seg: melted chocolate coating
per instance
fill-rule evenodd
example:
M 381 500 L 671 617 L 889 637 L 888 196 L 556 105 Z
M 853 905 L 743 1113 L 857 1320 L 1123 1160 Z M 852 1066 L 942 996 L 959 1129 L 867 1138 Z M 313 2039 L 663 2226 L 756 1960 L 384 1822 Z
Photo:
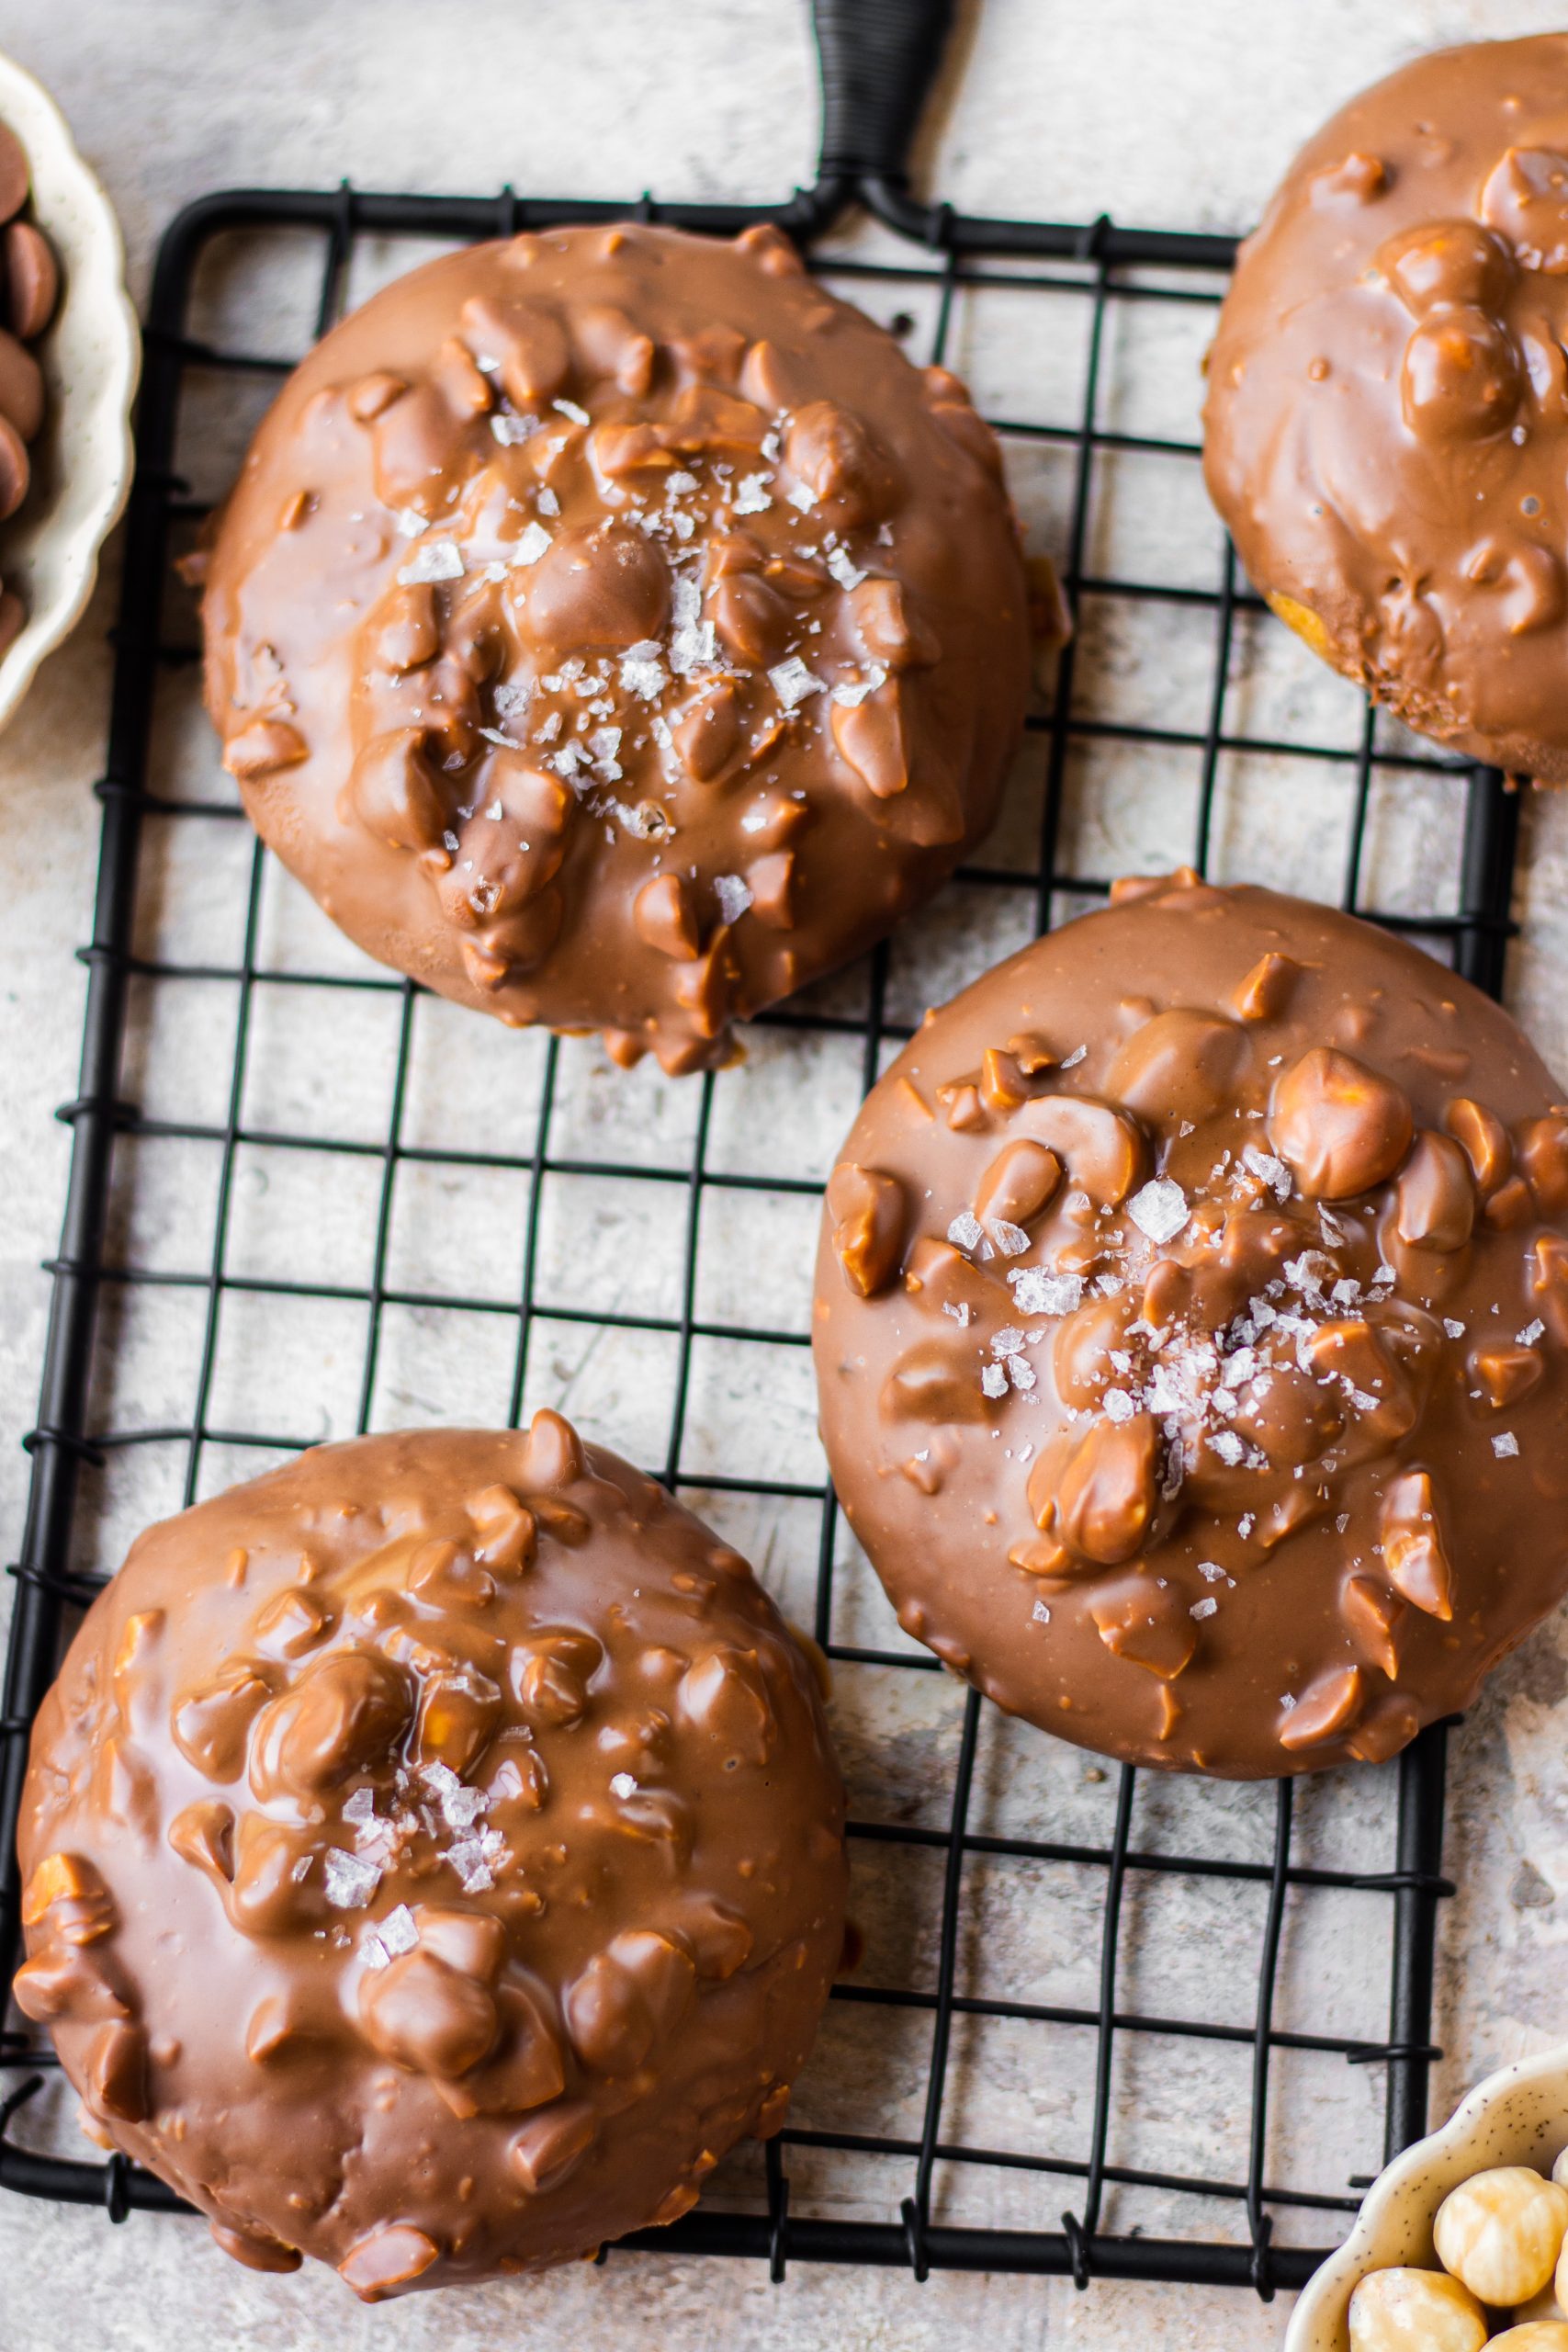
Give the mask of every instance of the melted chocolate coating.
M 881 328 L 816 287 L 782 235 L 753 230 L 731 246 L 651 227 L 520 237 L 442 259 L 394 284 L 327 337 L 293 377 L 259 434 L 217 536 L 205 603 L 209 704 L 256 827 L 352 938 L 378 958 L 507 1022 L 602 1031 L 619 1061 L 651 1048 L 670 1070 L 717 1066 L 734 1053 L 730 1025 L 863 949 L 935 888 L 989 825 L 1021 726 L 1027 679 L 1026 583 L 995 441 L 950 373 L 912 368 Z
M 324 2258 L 365 2298 L 558 2262 L 694 2204 L 706 2174 L 738 2138 L 778 2129 L 841 1951 L 845 1884 L 842 1791 L 811 1668 L 744 1562 L 641 1475 L 542 1412 L 527 1434 L 428 1430 L 328 1446 L 147 1532 L 86 1618 L 37 1721 L 19 1831 L 28 1951 L 16 1995 L 28 2016 L 46 2020 L 95 2129 L 200 2206 L 224 2250 L 263 2269 Z
M 1504 1011 L 1407 944 L 1338 912 L 1255 888 L 1218 889 L 1184 876 L 1118 888 L 1112 906 L 1042 938 L 931 1015 L 864 1103 L 828 1188 L 813 1334 L 824 1439 L 841 1502 L 908 1630 L 1007 1710 L 1103 1754 L 1243 1778 L 1389 1757 L 1426 1724 L 1469 1703 L 1484 1672 L 1568 1591 L 1568 1125 L 1546 1069 Z
M 1452 48 L 1417 61 L 1348 104 L 1302 151 L 1242 254 L 1210 357 L 1205 459 L 1208 485 L 1253 580 L 1318 650 L 1413 726 L 1469 754 L 1546 781 L 1568 781 L 1568 701 L 1561 685 L 1568 653 L 1568 34 Z

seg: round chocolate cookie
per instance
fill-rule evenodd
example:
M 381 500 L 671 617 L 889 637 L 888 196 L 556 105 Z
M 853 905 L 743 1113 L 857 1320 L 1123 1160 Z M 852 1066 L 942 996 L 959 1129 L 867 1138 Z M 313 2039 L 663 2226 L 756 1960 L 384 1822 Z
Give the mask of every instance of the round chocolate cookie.
M 1483 1674 L 1568 1590 L 1568 1124 L 1538 1057 L 1501 1009 L 1413 947 L 1343 914 L 1256 888 L 1217 889 L 1190 875 L 1118 887 L 1112 906 L 1042 938 L 931 1016 L 863 1105 L 829 1185 L 814 1321 L 822 1432 L 843 1506 L 908 1631 L 1009 1711 L 1116 1758 L 1245 1778 L 1390 1756 L 1427 1723 L 1468 1703 Z
M 845 1887 L 841 1789 L 811 1667 L 742 1560 L 645 1477 L 543 1412 L 527 1434 L 440 1430 L 371 1438 L 320 1450 L 149 1531 L 89 1612 L 36 1725 L 19 1836 L 28 1952 L 15 1992 L 28 2016 L 47 2021 L 93 2128 L 197 2203 L 227 2252 L 264 2270 L 322 2257 L 365 2299 L 555 2263 L 691 2208 L 708 2172 L 737 2139 L 778 2129 L 840 1955 Z
M 735 1051 L 729 1026 L 863 949 L 935 888 L 990 823 L 1021 725 L 1028 674 L 1025 572 L 994 438 L 951 373 L 912 368 L 886 332 L 815 285 L 782 234 L 755 229 L 731 245 L 634 224 L 519 237 L 443 258 L 395 283 L 325 338 L 290 380 L 259 434 L 216 537 L 205 598 L 208 701 L 257 829 L 346 932 L 373 956 L 510 1023 L 599 1031 L 622 1063 L 650 1048 L 671 1071 L 721 1065 Z
M 1210 357 L 1205 461 L 1209 487 L 1254 581 L 1315 650 L 1415 727 L 1471 755 L 1546 781 L 1568 781 L 1568 33 L 1452 49 L 1419 60 L 1350 103 L 1302 151 L 1242 254 Z

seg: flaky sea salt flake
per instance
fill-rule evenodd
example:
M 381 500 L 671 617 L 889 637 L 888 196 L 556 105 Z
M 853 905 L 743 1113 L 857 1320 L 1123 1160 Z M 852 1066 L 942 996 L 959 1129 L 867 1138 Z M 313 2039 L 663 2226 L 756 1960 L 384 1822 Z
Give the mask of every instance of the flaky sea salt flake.
M 1169 1178 L 1155 1178 L 1145 1183 L 1128 1204 L 1128 1213 L 1136 1226 L 1157 1246 L 1171 1240 L 1188 1223 L 1190 1214 L 1190 1204 L 1181 1187 Z
M 975 1249 L 983 1238 L 981 1226 L 971 1211 L 965 1210 L 953 1218 L 947 1229 L 947 1241 L 964 1250 Z
M 728 926 L 735 923 L 752 903 L 752 890 L 742 877 L 737 875 L 720 875 L 714 877 L 714 888 L 722 920 Z
M 847 592 L 861 583 L 867 575 L 855 565 L 845 548 L 836 546 L 827 554 L 827 568 L 837 583 Z
M 1517 1457 L 1520 1451 L 1518 1439 L 1512 1431 L 1502 1431 L 1492 1436 L 1492 1445 L 1495 1456 L 1500 1459 Z
M 413 1949 L 418 1939 L 418 1931 L 412 1913 L 406 1905 L 400 1904 L 391 1910 L 380 1923 L 380 1939 L 388 1951 L 394 1957 Z
M 1029 1247 L 1029 1236 L 1023 1228 L 1005 1219 L 994 1218 L 991 1224 L 991 1234 L 1005 1256 L 1021 1255 Z
M 1292 1182 L 1292 1173 L 1287 1164 L 1278 1157 L 1266 1153 L 1254 1145 L 1248 1144 L 1244 1148 L 1241 1157 L 1244 1165 L 1271 1189 L 1281 1203 L 1290 1197 Z
M 446 582 L 462 577 L 465 570 L 463 557 L 456 543 L 449 539 L 427 540 L 418 548 L 408 562 L 396 573 L 399 583 L 408 585 Z
M 1082 1275 L 1054 1273 L 1043 1268 L 1014 1269 L 1007 1278 L 1012 1289 L 1015 1309 L 1025 1316 L 1043 1315 L 1061 1317 L 1075 1312 L 1082 1301 L 1086 1280 Z
M 792 710 L 805 700 L 823 691 L 826 682 L 814 674 L 798 656 L 792 656 L 784 662 L 771 668 L 768 674 L 778 698 L 786 710 Z
M 327 1849 L 324 1860 L 324 1883 L 327 1900 L 339 1909 L 361 1908 L 375 1891 L 382 1873 L 376 1866 L 338 1848 Z
M 1008 1380 L 1005 1369 L 999 1363 L 985 1365 L 981 1376 L 981 1383 L 984 1393 L 989 1397 L 998 1398 L 1006 1395 L 1008 1387 Z
M 551 534 L 535 519 L 527 525 L 518 541 L 511 560 L 513 568 L 530 567 L 537 563 L 552 545 Z
M 655 640 L 641 640 L 621 658 L 618 680 L 623 690 L 649 701 L 655 700 L 669 680 L 660 657 L 661 649 Z

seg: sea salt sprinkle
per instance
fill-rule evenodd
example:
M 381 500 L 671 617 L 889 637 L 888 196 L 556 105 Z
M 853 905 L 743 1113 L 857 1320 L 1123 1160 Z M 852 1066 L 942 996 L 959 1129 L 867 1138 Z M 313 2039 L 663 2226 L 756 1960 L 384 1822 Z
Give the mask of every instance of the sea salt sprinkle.
M 398 1905 L 379 1924 L 378 1931 L 367 1935 L 360 1948 L 367 1964 L 378 1969 L 388 1966 L 392 1959 L 414 1948 L 419 1939 L 412 1913 L 405 1905 Z
M 947 1228 L 947 1240 L 960 1249 L 967 1250 L 976 1248 L 983 1238 L 983 1232 L 979 1223 L 972 1212 L 965 1210 L 953 1218 Z
M 887 673 L 883 665 L 874 662 L 854 681 L 842 681 L 832 687 L 832 699 L 836 704 L 849 707 L 857 707 L 886 682 Z
M 381 1872 L 376 1865 L 339 1848 L 329 1848 L 324 1855 L 323 1871 L 326 1900 L 340 1909 L 360 1908 L 367 1903 L 379 1883 Z
M 536 519 L 527 524 L 517 543 L 511 559 L 513 568 L 532 567 L 546 554 L 553 543 L 550 533 Z
M 752 903 L 752 891 L 743 878 L 736 875 L 722 875 L 715 877 L 714 888 L 723 922 L 728 925 L 735 923 Z
M 1155 1178 L 1146 1182 L 1128 1203 L 1128 1213 L 1136 1226 L 1157 1246 L 1169 1241 L 1187 1225 L 1190 1215 L 1190 1204 L 1181 1187 L 1169 1178 Z
M 1517 1457 L 1520 1452 L 1518 1438 L 1511 1431 L 1503 1431 L 1493 1435 L 1491 1442 L 1495 1455 L 1499 1459 Z
M 668 653 L 669 667 L 675 674 L 684 675 L 715 661 L 716 635 L 714 622 L 702 618 L 702 588 L 695 579 L 682 575 L 674 580 L 671 600 L 672 625 Z
M 465 570 L 463 557 L 456 543 L 449 539 L 425 540 L 396 574 L 399 583 L 408 585 L 446 582 L 462 577 Z
M 483 1792 L 465 1786 L 455 1772 L 443 1763 L 434 1762 L 420 1769 L 420 1779 L 434 1799 L 447 1826 L 456 1828 L 468 1828 L 485 1811 L 487 1801 Z
M 1292 1170 L 1283 1160 L 1262 1150 L 1255 1145 L 1248 1144 L 1243 1148 L 1241 1158 L 1243 1165 L 1273 1191 L 1278 1200 L 1282 1203 L 1290 1197 L 1292 1187 Z
M 494 1884 L 493 1867 L 507 1855 L 504 1841 L 498 1831 L 486 1828 L 471 1838 L 452 1845 L 446 1858 L 457 1872 L 464 1890 L 470 1893 L 489 1891 Z
M 619 682 L 623 691 L 635 694 L 644 700 L 654 700 L 669 681 L 661 658 L 662 649 L 657 640 L 644 639 L 633 644 L 620 661 Z
M 772 668 L 767 673 L 781 703 L 786 710 L 792 710 L 807 698 L 825 690 L 826 681 L 815 675 L 798 656 L 793 656 Z
M 380 1938 L 389 1951 L 395 1956 L 413 1949 L 418 1939 L 416 1926 L 412 1913 L 406 1905 L 400 1904 L 391 1910 L 380 1924 Z
M 1012 1289 L 1015 1308 L 1024 1316 L 1045 1315 L 1060 1317 L 1075 1312 L 1082 1301 L 1086 1280 L 1081 1275 L 1054 1273 L 1043 1267 L 1011 1270 L 1006 1278 Z M 951 1227 L 949 1238 L 954 1238 Z

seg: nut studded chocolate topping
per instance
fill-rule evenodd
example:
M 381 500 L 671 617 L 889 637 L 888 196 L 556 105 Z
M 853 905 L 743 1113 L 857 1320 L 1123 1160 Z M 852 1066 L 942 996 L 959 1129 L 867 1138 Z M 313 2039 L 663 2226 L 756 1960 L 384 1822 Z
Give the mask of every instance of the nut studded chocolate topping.
M 811 1668 L 743 1561 L 640 1475 L 542 1412 L 527 1434 L 427 1430 L 327 1447 L 149 1531 L 89 1613 L 37 1722 L 19 1835 L 28 1956 L 15 1988 L 25 2013 L 48 2023 L 93 2128 L 199 2205 L 226 2252 L 264 2270 L 322 2257 L 364 2298 L 544 2266 L 692 2207 L 709 2171 L 739 2137 L 777 2130 L 840 1957 L 843 1928 L 842 1792 Z
M 1316 650 L 1420 730 L 1505 768 L 1554 782 L 1568 780 L 1568 707 L 1560 684 L 1568 652 L 1568 34 L 1453 48 L 1419 60 L 1350 103 L 1300 153 L 1242 254 L 1210 357 L 1205 461 L 1209 487 L 1254 581 Z
M 1048 934 L 932 1015 L 869 1096 L 829 1182 L 813 1332 L 823 1435 L 842 1504 L 908 1631 L 1009 1711 L 1111 1756 L 1244 1778 L 1391 1756 L 1425 1724 L 1467 1703 L 1484 1674 L 1568 1589 L 1568 1123 L 1545 1069 L 1503 1011 L 1408 944 L 1340 913 L 1253 888 L 1219 889 L 1186 876 L 1118 887 L 1111 907 Z
M 994 440 L 951 373 L 911 368 L 885 332 L 814 285 L 782 234 L 754 229 L 732 246 L 634 225 L 522 237 L 444 258 L 396 283 L 328 336 L 293 377 L 259 435 L 218 534 L 205 601 L 209 703 L 255 825 L 347 933 L 376 956 L 511 1023 L 598 1030 L 622 1063 L 651 1049 L 671 1071 L 721 1065 L 734 1051 L 730 1025 L 857 953 L 935 888 L 989 824 L 1021 725 L 1027 678 L 1026 579 Z

